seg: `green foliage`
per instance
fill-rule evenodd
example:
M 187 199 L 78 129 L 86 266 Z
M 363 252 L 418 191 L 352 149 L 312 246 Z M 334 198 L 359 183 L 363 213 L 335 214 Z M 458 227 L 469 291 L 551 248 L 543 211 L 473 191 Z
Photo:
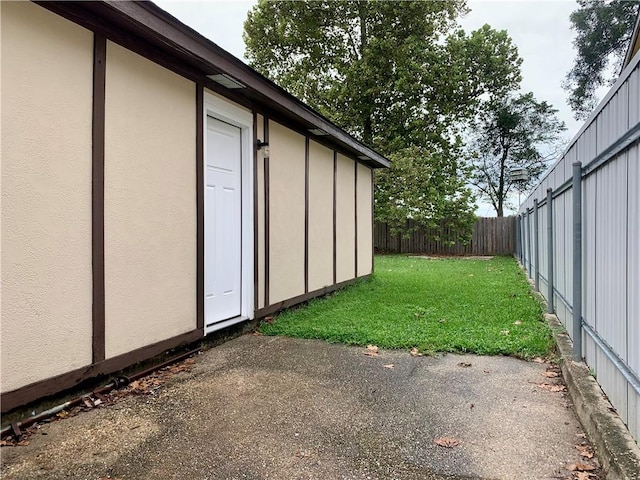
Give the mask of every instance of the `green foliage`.
M 596 88 L 613 83 L 619 71 L 627 49 L 640 6 L 639 0 L 578 0 L 579 8 L 570 15 L 572 27 L 576 32 L 576 37 L 573 43 L 577 53 L 574 65 L 566 77 L 563 87 L 570 92 L 569 103 L 576 119 L 586 119 L 597 104 Z M 607 74 L 608 69 L 613 71 L 611 76 Z
M 374 210 L 376 218 L 383 219 L 390 227 L 393 235 L 400 231 L 409 232 L 405 227 L 406 219 L 413 219 L 422 226 L 435 230 L 439 239 L 451 242 L 469 240 L 475 217 L 471 190 L 466 185 L 470 172 L 469 167 L 455 159 L 442 154 L 434 153 L 423 147 L 409 147 L 390 155 L 391 169 L 376 171 L 375 184 L 375 201 Z
M 526 168 L 529 174 L 529 180 L 517 186 L 522 192 L 535 184 L 540 176 L 546 170 L 548 160 L 553 159 L 562 148 L 561 133 L 566 130 L 566 125 L 556 117 L 557 110 L 544 101 L 538 102 L 531 93 L 512 95 L 486 102 L 481 113 L 474 122 L 468 147 L 468 151 L 474 170 L 472 183 L 484 198 L 492 204 L 498 216 L 503 216 L 505 202 L 508 195 L 516 186 L 509 178 L 510 170 L 518 167 Z
M 403 179 L 410 194 L 404 212 L 430 223 L 439 222 L 443 213 L 461 217 L 462 225 L 467 223 L 471 197 L 461 180 L 459 125 L 473 115 L 481 99 L 498 97 L 519 86 L 521 59 L 506 32 L 493 30 L 487 25 L 468 35 L 456 27 L 456 18 L 466 11 L 464 0 L 432 1 L 374 1 L 368 2 L 331 0 L 301 1 L 260 0 L 250 13 L 245 23 L 246 55 L 252 66 L 301 99 L 360 140 L 403 164 L 378 176 L 378 180 Z M 393 192 L 389 182 L 376 190 L 376 211 L 379 220 L 397 223 L 398 190 Z M 423 183 L 432 180 L 435 169 L 442 170 L 435 183 Z M 417 161 L 434 162 L 420 169 Z M 453 168 L 440 168 L 450 161 Z M 408 168 L 417 174 L 408 175 Z
M 551 331 L 542 319 L 542 309 L 532 292 L 524 275 L 513 258 L 499 257 L 489 260 L 440 259 L 434 260 L 402 256 L 377 256 L 375 260 L 375 276 L 370 280 L 361 282 L 327 298 L 310 302 L 307 306 L 286 312 L 278 316 L 273 324 L 260 326 L 264 334 L 318 339 L 357 345 L 373 344 L 383 348 L 418 349 L 424 353 L 443 352 L 469 352 L 488 355 L 504 354 L 525 358 L 548 355 L 552 344 Z

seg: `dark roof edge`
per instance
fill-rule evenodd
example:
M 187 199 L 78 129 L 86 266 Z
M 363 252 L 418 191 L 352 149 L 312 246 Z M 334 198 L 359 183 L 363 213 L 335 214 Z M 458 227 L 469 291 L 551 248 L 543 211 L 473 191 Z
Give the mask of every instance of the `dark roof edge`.
M 640 42 L 640 9 L 639 9 L 636 20 L 635 26 L 631 36 L 630 40 L 621 69 L 622 72 L 625 68 L 631 61 L 636 43 Z
M 137 2 L 106 0 L 102 2 L 82 2 L 88 7 L 98 4 L 106 5 L 114 12 L 129 19 L 137 29 L 152 33 L 157 40 L 161 40 L 164 48 L 197 57 L 204 63 L 210 65 L 234 78 L 248 88 L 270 99 L 298 119 L 308 123 L 327 132 L 327 136 L 342 144 L 346 145 L 367 159 L 373 167 L 389 167 L 390 161 L 385 157 L 359 141 L 316 111 L 237 58 L 150 1 Z

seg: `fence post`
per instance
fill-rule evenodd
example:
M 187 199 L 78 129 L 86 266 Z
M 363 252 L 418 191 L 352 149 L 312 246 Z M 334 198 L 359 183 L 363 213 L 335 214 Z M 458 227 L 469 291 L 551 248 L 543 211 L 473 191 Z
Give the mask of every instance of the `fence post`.
M 519 232 L 520 224 L 519 220 L 520 218 L 518 214 L 515 218 L 515 256 L 518 260 L 520 258 L 520 254 L 519 237 L 520 237 Z
M 527 229 L 526 227 L 527 235 L 527 242 L 528 264 L 528 275 L 531 280 L 533 277 L 532 270 L 532 266 L 533 258 L 531 246 L 531 214 L 527 207 Z
M 554 260 L 553 262 L 554 255 L 553 232 L 553 212 L 552 207 L 553 201 L 552 188 L 547 188 L 547 242 L 548 246 L 547 250 L 548 254 L 548 289 L 547 308 L 547 312 L 551 314 L 554 313 L 554 300 L 553 296 L 554 294 L 553 290 L 554 280 Z
M 582 188 L 582 166 L 581 162 L 574 162 L 573 167 L 572 192 L 573 200 L 573 300 L 572 304 L 573 320 L 573 361 L 582 361 Z
M 534 270 L 535 288 L 536 291 L 539 291 L 539 218 L 538 201 L 537 197 L 534 201 L 534 256 L 535 266 Z

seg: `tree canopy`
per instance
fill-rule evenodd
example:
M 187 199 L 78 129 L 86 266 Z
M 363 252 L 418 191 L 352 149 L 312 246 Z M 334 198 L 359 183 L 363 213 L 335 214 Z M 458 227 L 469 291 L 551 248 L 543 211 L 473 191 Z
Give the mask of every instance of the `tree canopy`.
M 445 213 L 466 218 L 472 207 L 470 193 L 461 179 L 465 173 L 459 160 L 462 156 L 460 126 L 463 121 L 473 116 L 481 99 L 499 97 L 519 86 L 521 60 L 507 32 L 493 30 L 487 25 L 469 35 L 457 27 L 457 17 L 467 11 L 464 0 L 430 1 L 384 1 L 322 0 L 307 2 L 260 0 L 249 14 L 245 24 L 246 55 L 251 65 L 362 141 L 394 159 L 391 170 L 377 173 L 375 204 L 377 218 L 391 223 L 408 218 L 436 219 Z M 400 182 L 409 183 L 401 203 L 390 187 Z M 451 165 L 433 177 L 434 169 L 446 165 Z
M 509 194 L 515 187 L 523 191 L 536 183 L 540 176 L 546 169 L 548 161 L 554 159 L 561 149 L 561 133 L 567 128 L 556 116 L 557 110 L 544 101 L 538 102 L 530 92 L 526 94 L 512 95 L 486 102 L 485 106 L 474 122 L 468 149 L 474 170 L 471 182 L 478 190 L 483 198 L 492 203 L 498 217 L 503 216 L 505 204 Z M 514 168 L 525 168 L 529 175 L 528 181 L 518 184 L 511 181 L 508 173 Z
M 640 6 L 640 0 L 578 0 L 579 8 L 571 14 L 570 19 L 577 36 L 573 43 L 577 52 L 574 64 L 565 79 L 563 86 L 570 94 L 568 101 L 577 119 L 586 119 L 598 102 L 596 91 L 598 87 L 611 84 L 617 77 L 631 37 Z
M 467 11 L 463 0 L 434 2 L 414 1 L 390 2 L 380 1 L 370 2 L 327 0 L 300 2 L 261 0 L 250 13 L 245 23 L 246 56 L 252 66 L 367 144 L 387 154 L 410 145 L 422 145 L 441 141 L 455 119 L 468 112 L 481 94 L 507 90 L 520 81 L 520 59 L 506 32 L 497 32 L 486 26 L 468 36 L 461 31 L 455 31 L 457 16 Z

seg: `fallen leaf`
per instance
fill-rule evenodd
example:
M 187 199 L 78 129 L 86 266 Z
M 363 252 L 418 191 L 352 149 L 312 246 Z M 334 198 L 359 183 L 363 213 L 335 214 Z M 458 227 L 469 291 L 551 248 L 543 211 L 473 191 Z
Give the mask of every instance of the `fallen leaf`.
M 0 440 L 0 447 L 5 446 L 11 446 L 14 445 L 10 442 L 6 440 Z
M 417 348 L 415 347 L 411 349 L 410 354 L 410 355 L 415 357 L 418 356 L 423 356 L 423 354 L 419 352 Z
M 457 446 L 461 443 L 458 439 L 450 437 L 439 437 L 435 439 L 434 438 L 434 443 L 440 446 L 447 448 L 452 448 Z
M 594 475 L 588 472 L 576 472 L 576 476 L 575 479 L 578 480 L 587 480 L 594 477 Z
M 594 454 L 588 445 L 577 445 L 574 447 L 578 450 L 580 455 L 585 458 L 589 459 L 593 458 Z
M 536 358 L 533 358 L 532 362 L 541 364 L 544 363 L 545 363 L 543 359 L 539 357 L 534 357 Z
M 573 471 L 584 472 L 591 471 L 595 470 L 596 467 L 593 466 L 588 464 L 582 463 L 573 463 L 575 464 L 570 464 L 567 468 L 568 470 Z
M 514 325 L 520 325 L 523 323 L 519 320 L 518 320 L 514 322 Z
M 566 391 L 566 387 L 563 385 L 556 385 L 545 383 L 544 383 L 536 385 L 540 388 L 552 392 L 561 392 Z
M 383 367 L 388 369 L 392 369 L 396 366 L 393 364 L 386 364 L 388 365 L 383 365 Z
M 378 349 L 378 347 L 374 345 L 369 345 L 368 344 L 367 349 L 364 353 L 364 355 L 368 356 L 377 357 L 379 356 Z
M 459 366 L 464 368 L 471 367 L 472 365 L 472 363 L 463 362 L 459 362 L 458 365 Z
M 23 440 L 18 442 L 14 445 L 19 446 L 27 446 L 31 443 L 30 442 L 29 440 Z
M 547 372 L 543 372 L 542 375 L 548 378 L 556 378 L 560 375 L 556 372 L 550 371 L 545 371 Z
M 509 335 L 509 330 L 501 330 L 500 333 L 500 335 L 505 335 L 505 336 Z
M 447 321 L 443 318 L 442 318 L 437 321 L 440 323 L 444 323 Z

